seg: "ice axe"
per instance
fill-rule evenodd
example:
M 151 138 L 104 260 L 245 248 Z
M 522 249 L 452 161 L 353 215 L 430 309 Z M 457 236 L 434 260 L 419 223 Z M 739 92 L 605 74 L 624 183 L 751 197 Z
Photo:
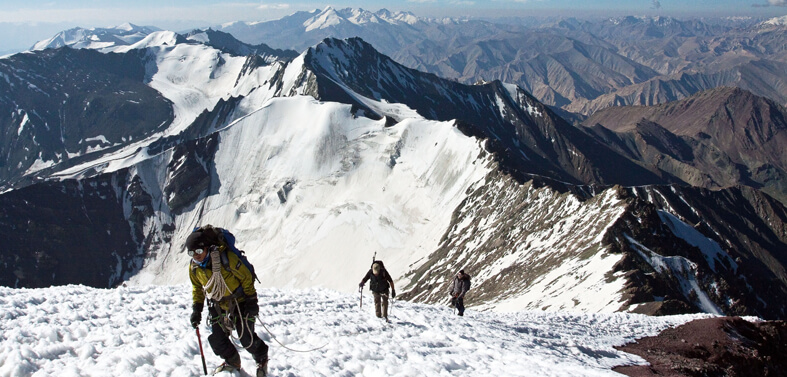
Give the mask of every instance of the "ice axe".
M 199 348 L 202 361 L 203 370 L 205 375 L 207 375 L 208 374 L 206 364 L 204 353 L 201 340 L 200 332 L 198 327 L 195 328 L 198 339 Z

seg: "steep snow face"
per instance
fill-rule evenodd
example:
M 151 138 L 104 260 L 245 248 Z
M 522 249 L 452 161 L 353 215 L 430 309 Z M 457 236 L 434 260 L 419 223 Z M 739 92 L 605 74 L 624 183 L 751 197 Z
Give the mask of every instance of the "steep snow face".
M 244 97 L 242 103 L 227 121 L 231 121 L 259 108 L 263 102 L 284 92 L 271 84 L 278 73 L 286 69 L 285 77 L 292 76 L 291 80 L 285 83 L 285 88 L 291 90 L 291 94 L 299 94 L 303 89 L 298 74 L 303 72 L 303 63 L 286 65 L 279 62 L 250 69 L 244 68 L 248 61 L 247 57 L 235 57 L 208 46 L 200 44 L 176 44 L 177 34 L 170 32 L 156 32 L 133 46 L 125 46 L 129 49 L 133 48 L 146 49 L 150 59 L 147 69 L 146 83 L 171 102 L 175 118 L 166 130 L 154 134 L 147 139 L 135 141 L 127 146 L 111 153 L 64 170 L 54 175 L 60 178 L 78 178 L 85 172 L 96 170 L 103 172 L 111 172 L 128 167 L 149 158 L 147 147 L 155 141 L 163 137 L 175 135 L 187 129 L 201 113 L 212 110 L 220 101 L 236 97 Z
M 258 325 L 256 331 L 270 347 L 269 374 L 275 376 L 375 376 L 395 374 L 405 376 L 588 376 L 620 376 L 610 368 L 620 365 L 645 364 L 643 359 L 613 348 L 704 316 L 677 316 L 655 317 L 631 314 L 571 314 L 534 311 L 511 314 L 484 313 L 468 310 L 463 321 L 458 321 L 449 308 L 398 301 L 391 308 L 392 325 L 386 324 L 375 318 L 367 305 L 358 311 L 359 296 L 321 289 L 300 291 L 258 288 L 261 319 L 267 330 Z M 0 376 L 61 375 L 86 376 L 194 376 L 203 374 L 197 335 L 188 323 L 191 308 L 190 286 L 178 285 L 99 289 L 71 286 L 36 289 L 11 289 L 0 286 L 0 302 L 4 306 L 0 321 Z M 203 322 L 200 328 L 207 366 L 211 369 L 223 361 L 211 352 L 207 340 L 210 331 Z M 239 350 L 245 375 L 253 370 L 254 362 L 247 351 Z M 312 352 L 294 352 L 281 347 L 278 341 L 295 350 L 319 349 Z M 371 302 L 371 296 L 367 294 L 364 303 Z
M 191 210 L 174 219 L 176 230 L 172 250 L 164 251 L 131 281 L 138 283 L 166 283 L 187 281 L 185 267 L 189 260 L 180 246 L 193 227 L 208 223 L 230 229 L 237 237 L 239 247 L 246 250 L 265 286 L 288 287 L 326 287 L 352 293 L 367 270 L 375 253 L 396 276 L 437 247 L 439 239 L 450 222 L 453 209 L 464 199 L 467 188 L 486 174 L 488 170 L 479 141 L 464 135 L 451 124 L 412 118 L 386 128 L 385 121 L 352 116 L 350 105 L 319 102 L 310 97 L 274 98 L 262 108 L 231 125 L 221 133 L 214 164 L 217 175 L 211 179 L 211 196 Z
M 200 113 L 206 110 L 211 110 L 220 99 L 227 98 L 232 94 L 236 81 L 245 61 L 243 57 L 232 57 L 217 50 L 203 45 L 194 45 L 181 44 L 169 47 L 150 48 L 156 61 L 149 68 L 149 85 L 160 92 L 173 103 L 175 119 L 167 134 L 177 134 L 190 125 Z
M 705 236 L 690 225 L 684 222 L 671 213 L 661 210 L 658 214 L 662 220 L 670 229 L 675 235 L 685 240 L 690 244 L 700 249 L 713 272 L 717 272 L 717 264 L 722 263 L 730 266 L 734 269 L 738 269 L 738 264 L 722 249 L 718 243 Z

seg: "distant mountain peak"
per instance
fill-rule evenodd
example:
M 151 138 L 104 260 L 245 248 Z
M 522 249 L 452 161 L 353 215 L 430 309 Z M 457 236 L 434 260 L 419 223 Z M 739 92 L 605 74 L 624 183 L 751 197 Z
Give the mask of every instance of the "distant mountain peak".
M 782 27 L 787 26 L 787 15 L 784 16 L 776 17 L 767 20 L 761 23 L 761 26 L 780 26 Z
M 139 26 L 129 23 L 125 23 L 114 27 L 106 28 L 84 28 L 78 27 L 62 31 L 48 39 L 40 41 L 33 45 L 30 50 L 36 51 L 67 46 L 75 48 L 101 49 L 132 45 L 142 40 L 152 33 L 159 31 L 161 30 L 157 28 L 148 26 Z
M 114 27 L 114 29 L 127 31 L 131 31 L 137 29 L 139 29 L 139 26 L 133 24 L 128 22 L 127 22 L 120 25 Z
M 667 25 L 676 22 L 680 21 L 672 17 L 658 16 L 637 16 L 629 15 L 631 16 L 617 17 L 610 18 L 610 22 L 617 24 L 644 24 Z
M 322 29 L 337 25 L 344 21 L 343 17 L 339 16 L 333 8 L 329 6 L 327 8 L 310 19 L 304 22 L 303 26 L 304 26 L 306 31 L 309 31 L 318 29 Z
M 374 12 L 359 8 L 350 8 L 336 9 L 329 6 L 321 11 L 314 11 L 315 15 L 304 22 L 303 25 L 307 31 L 329 28 L 345 23 L 356 25 L 362 25 L 371 23 L 406 24 L 414 24 L 420 19 L 410 12 L 392 12 L 384 8 Z

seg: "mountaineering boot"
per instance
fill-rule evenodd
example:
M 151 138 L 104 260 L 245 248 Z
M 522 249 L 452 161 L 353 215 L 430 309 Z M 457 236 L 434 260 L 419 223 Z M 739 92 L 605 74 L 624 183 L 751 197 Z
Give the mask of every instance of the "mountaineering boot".
M 266 359 L 260 363 L 257 364 L 257 368 L 256 375 L 258 377 L 267 377 L 267 369 L 268 359 Z
M 241 369 L 241 360 L 240 355 L 236 353 L 233 357 L 227 359 L 219 366 L 215 369 L 213 373 L 214 375 L 225 371 L 232 372 Z

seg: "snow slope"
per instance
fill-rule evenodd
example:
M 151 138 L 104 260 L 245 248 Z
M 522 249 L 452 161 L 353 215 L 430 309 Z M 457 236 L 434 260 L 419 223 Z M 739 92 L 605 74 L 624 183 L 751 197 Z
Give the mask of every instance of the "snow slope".
M 488 170 L 480 156 L 482 149 L 480 141 L 463 135 L 452 123 L 410 118 L 386 128 L 385 121 L 353 116 L 350 105 L 320 102 L 311 97 L 273 98 L 259 109 L 221 131 L 219 148 L 214 159 L 216 173 L 211 190 L 216 192 L 198 205 L 172 220 L 177 231 L 171 245 L 154 259 L 146 260 L 146 267 L 130 281 L 135 284 L 169 284 L 187 282 L 187 276 L 182 272 L 189 259 L 182 251 L 182 243 L 194 227 L 208 223 L 230 229 L 255 266 L 264 286 L 302 288 L 318 286 L 352 293 L 376 254 L 397 277 L 426 253 L 435 249 L 451 218 L 452 211 L 461 201 L 470 185 L 482 179 Z M 169 161 L 162 155 L 159 160 L 137 168 L 142 171 L 157 171 Z M 146 187 L 163 187 L 163 181 L 147 181 Z
M 455 316 L 450 308 L 395 301 L 391 310 L 392 324 L 385 324 L 373 316 L 370 295 L 366 295 L 363 309 L 358 309 L 359 297 L 323 289 L 303 290 L 258 289 L 261 319 L 269 331 L 259 325 L 256 331 L 270 347 L 269 375 L 277 376 L 620 376 L 610 369 L 618 365 L 644 364 L 644 359 L 618 351 L 614 347 L 703 316 L 697 315 L 658 317 L 630 314 L 572 314 L 564 312 L 521 312 L 508 314 L 468 311 L 464 318 Z M 203 375 L 196 334 L 188 323 L 190 311 L 190 286 L 176 285 L 122 287 L 115 289 L 97 289 L 80 286 L 69 286 L 38 289 L 13 289 L 0 287 L 0 304 L 4 309 L 0 317 L 0 376 L 190 376 Z M 200 328 L 209 369 L 221 362 L 210 350 L 206 339 L 210 331 L 203 322 Z M 244 373 L 234 375 L 247 376 L 254 364 L 249 354 L 241 351 Z M 276 340 L 294 350 L 301 351 L 320 348 L 311 352 L 294 352 L 281 347 Z
M 246 61 L 246 57 L 235 57 L 210 47 L 199 44 L 175 44 L 175 33 L 166 31 L 152 33 L 142 41 L 125 49 L 146 49 L 150 59 L 145 80 L 148 85 L 159 92 L 172 103 L 175 118 L 165 131 L 151 135 L 149 138 L 132 143 L 112 153 L 62 171 L 54 175 L 63 178 L 78 178 L 83 172 L 98 168 L 104 172 L 110 172 L 131 166 L 137 162 L 150 158 L 147 154 L 147 146 L 163 137 L 175 135 L 185 130 L 203 112 L 212 110 L 219 101 L 235 97 L 245 97 L 243 108 L 256 110 L 267 100 L 276 94 L 265 86 L 281 67 L 278 63 L 268 66 L 261 67 L 246 73 L 241 72 Z

